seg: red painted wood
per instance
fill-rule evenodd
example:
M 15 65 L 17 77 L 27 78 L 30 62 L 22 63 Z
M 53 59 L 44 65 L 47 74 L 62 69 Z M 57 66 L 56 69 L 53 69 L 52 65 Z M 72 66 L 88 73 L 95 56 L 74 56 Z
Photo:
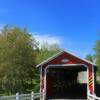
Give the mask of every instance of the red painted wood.
M 41 86 L 43 92 L 44 84 L 44 69 L 48 66 L 46 65 L 59 64 L 83 64 L 87 65 L 89 69 L 89 73 L 88 78 L 92 77 L 92 65 L 91 64 L 84 61 L 66 52 L 65 52 L 56 58 L 43 65 L 42 66 L 42 80 L 43 78 L 42 83 L 42 88 Z M 52 92 L 51 88 L 52 89 L 51 85 L 52 86 L 51 84 L 53 83 L 50 81 L 53 81 L 52 78 L 48 78 L 47 88 L 48 90 L 48 94 L 51 94 Z M 89 89 L 92 94 L 93 91 L 93 83 L 89 85 Z M 65 63 L 62 63 L 61 60 L 66 58 L 70 60 L 69 61 Z

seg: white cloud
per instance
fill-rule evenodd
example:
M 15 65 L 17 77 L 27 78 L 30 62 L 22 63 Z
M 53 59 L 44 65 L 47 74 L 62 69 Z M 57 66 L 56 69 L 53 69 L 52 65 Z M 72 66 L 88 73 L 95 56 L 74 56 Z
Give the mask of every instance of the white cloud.
M 39 41 L 40 45 L 41 45 L 45 42 L 47 42 L 49 44 L 53 44 L 57 43 L 59 46 L 62 42 L 62 39 L 58 36 L 53 35 L 49 34 L 43 34 L 33 33 L 34 38 L 38 41 Z
M 49 42 L 47 43 L 52 44 L 56 43 L 64 50 L 71 52 L 76 55 L 82 58 L 85 58 L 87 54 L 91 54 L 89 53 L 93 54 L 92 45 L 93 44 L 87 41 L 86 42 L 82 41 L 78 42 L 80 41 L 73 41 L 75 40 L 68 38 L 70 37 L 66 37 L 66 38 L 62 36 L 58 36 L 49 34 L 45 34 L 33 33 L 33 35 L 37 41 L 39 41 L 41 47 L 41 43 L 42 44 L 45 42 Z

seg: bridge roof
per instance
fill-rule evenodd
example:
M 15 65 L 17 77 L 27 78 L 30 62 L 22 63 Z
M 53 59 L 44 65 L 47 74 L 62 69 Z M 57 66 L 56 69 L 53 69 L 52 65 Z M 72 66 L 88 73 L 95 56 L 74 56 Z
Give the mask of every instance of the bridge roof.
M 83 59 L 79 57 L 74 54 L 71 53 L 67 51 L 60 51 L 60 52 L 49 58 L 45 60 L 36 66 L 37 67 L 39 67 L 45 64 L 46 64 L 51 61 L 55 59 L 57 59 L 57 57 L 58 57 L 65 53 L 65 54 L 69 54 L 70 56 L 75 57 L 75 58 L 85 62 L 92 65 L 97 66 L 95 64 L 85 59 Z

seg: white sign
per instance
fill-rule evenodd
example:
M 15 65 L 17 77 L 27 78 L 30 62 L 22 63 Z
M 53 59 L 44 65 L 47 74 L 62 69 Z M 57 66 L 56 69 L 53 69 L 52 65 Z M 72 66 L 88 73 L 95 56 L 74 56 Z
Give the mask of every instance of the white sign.
M 60 61 L 64 63 L 65 63 L 69 61 L 67 58 L 65 58 Z

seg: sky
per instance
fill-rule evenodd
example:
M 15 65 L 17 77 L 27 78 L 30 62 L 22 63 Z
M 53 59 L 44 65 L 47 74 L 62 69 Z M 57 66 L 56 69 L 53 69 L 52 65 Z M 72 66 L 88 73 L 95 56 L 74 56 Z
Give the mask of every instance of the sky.
M 14 25 L 20 27 L 27 27 L 28 31 L 42 44 L 42 43 L 47 41 L 50 44 L 56 43 L 59 44 L 60 48 L 61 48 L 67 51 L 67 50 L 83 58 L 88 54 L 92 54 L 94 53 L 93 48 L 95 45 L 96 40 L 100 39 L 99 38 L 100 26 L 100 0 L 0 0 L 0 30 L 4 25 L 8 24 L 13 26 Z

